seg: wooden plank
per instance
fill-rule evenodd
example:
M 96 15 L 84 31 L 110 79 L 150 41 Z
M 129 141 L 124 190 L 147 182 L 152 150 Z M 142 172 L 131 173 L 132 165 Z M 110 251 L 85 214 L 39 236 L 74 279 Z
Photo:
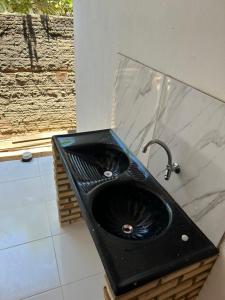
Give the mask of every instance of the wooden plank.
M 61 179 L 67 179 L 68 178 L 66 173 L 60 174 L 55 173 L 55 176 L 57 181 Z
M 199 269 L 194 270 L 191 272 L 187 273 L 184 275 L 182 280 L 184 281 L 192 277 L 196 277 L 195 276 L 208 270 L 209 271 L 212 267 L 214 263 L 209 263 L 211 264 L 203 265 L 204 266 L 197 268 Z
M 64 167 L 62 163 L 55 145 L 52 142 L 53 152 L 54 164 L 55 180 L 57 192 L 57 196 L 58 200 L 57 202 L 59 219 L 62 226 L 63 225 L 70 224 L 81 218 L 81 211 L 79 207 L 79 205 L 76 199 L 75 194 L 69 182 L 68 177 L 65 171 Z
M 60 219 L 62 220 L 62 222 L 66 221 L 65 222 L 67 221 L 79 219 L 81 216 L 81 214 L 77 214 L 79 213 L 75 214 L 65 217 L 61 216 L 60 215 Z
M 61 185 L 58 187 L 58 191 L 60 192 L 67 191 L 70 189 L 70 185 L 68 184 L 63 184 L 65 185 Z
M 22 143 L 16 146 L 14 145 L 7 145 L 9 146 L 4 145 L 0 145 L 0 152 L 8 152 L 12 151 L 23 150 L 25 151 L 32 148 L 42 147 L 46 146 L 50 146 L 52 144 L 48 141 L 34 141 L 36 142 L 32 142 L 28 144 L 26 144 Z
M 38 146 L 51 144 L 51 138 L 53 135 L 63 133 L 60 131 L 56 132 L 48 132 L 42 133 L 35 135 L 27 135 L 23 136 L 15 137 L 11 139 L 4 140 L 0 140 L 0 150 L 1 152 L 8 151 L 14 151 L 23 149 L 27 150 L 26 149 Z M 63 131 L 64 134 L 67 131 Z
M 76 202 L 70 202 L 65 204 L 61 204 L 61 202 L 59 202 L 59 209 L 62 210 L 66 210 L 75 208 L 79 208 L 79 204 Z
M 165 283 L 186 273 L 191 272 L 191 271 L 196 269 L 199 268 L 201 263 L 199 262 L 197 263 L 196 263 L 190 266 L 184 268 L 178 271 L 172 273 L 168 275 L 163 278 L 162 279 L 162 283 Z
M 200 287 L 202 287 L 205 281 L 205 280 L 202 281 L 197 283 L 193 285 L 187 289 L 183 290 L 182 292 L 178 293 L 174 296 L 174 299 L 179 300 L 180 297 L 187 295 L 192 292 L 196 290 L 199 290 Z
M 79 207 L 77 208 L 72 208 L 71 210 L 71 214 L 77 213 L 81 214 L 81 211 Z
M 177 294 L 185 289 L 186 289 L 192 286 L 193 281 L 192 280 L 188 280 L 184 282 L 179 284 L 179 285 L 171 290 L 168 291 L 164 293 L 159 295 L 157 299 L 160 300 L 165 300 L 169 297 L 173 296 Z M 163 285 L 162 286 L 163 288 Z
M 62 186 L 67 185 L 65 184 L 70 184 L 69 179 L 67 179 L 63 178 L 65 179 L 58 179 L 57 181 L 57 185 Z
M 60 174 L 65 173 L 65 170 L 63 166 L 58 166 L 56 167 L 55 168 L 57 173 Z
M 58 191 L 58 197 L 59 199 L 63 199 L 71 196 L 74 196 L 74 191 L 70 190 L 68 191 L 61 191 L 63 192 Z
M 21 160 L 22 156 L 22 155 L 24 152 L 24 150 L 16 150 L 18 151 L 6 152 L 0 152 L 0 162 L 3 161 L 17 160 Z M 52 147 L 50 146 L 46 147 L 42 147 L 29 149 L 29 150 L 32 154 L 34 158 L 37 157 L 49 156 L 52 155 Z
M 34 134 L 29 134 L 22 136 L 14 137 L 12 138 L 12 142 L 13 144 L 17 143 L 26 142 L 34 141 L 46 139 L 50 139 L 55 135 L 61 135 L 66 134 L 69 132 L 66 130 L 63 130 L 59 131 L 53 131 L 45 132 Z
M 204 260 L 203 263 L 205 265 L 212 262 L 215 262 L 218 257 L 218 255 L 214 256 L 210 258 Z
M 190 293 L 188 293 L 187 298 L 188 299 L 192 299 L 192 297 L 194 297 L 198 296 L 201 289 L 201 287 L 197 289 Z
M 110 284 L 106 275 L 105 276 L 106 284 L 108 292 L 112 300 L 129 300 L 142 294 L 145 292 L 150 290 L 153 289 L 158 286 L 159 282 L 159 280 L 158 279 L 148 283 L 148 284 L 145 285 L 137 288 L 127 293 L 120 296 L 115 296 L 111 288 Z
M 207 278 L 209 274 L 209 272 L 206 272 L 202 273 L 199 275 L 195 277 L 195 281 L 196 283 L 202 280 Z
M 146 292 L 143 294 L 139 296 L 139 300 L 149 300 L 154 297 L 158 296 L 163 293 L 169 290 L 175 288 L 178 284 L 178 280 L 176 279 L 174 279 L 157 287 L 151 290 Z

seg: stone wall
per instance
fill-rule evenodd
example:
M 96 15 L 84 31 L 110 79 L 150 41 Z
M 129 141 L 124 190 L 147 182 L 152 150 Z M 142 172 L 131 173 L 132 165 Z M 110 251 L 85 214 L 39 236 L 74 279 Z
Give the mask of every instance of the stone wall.
M 69 17 L 16 15 L 0 15 L 0 139 L 6 137 L 35 132 L 39 132 L 72 129 L 76 128 L 75 113 L 75 94 L 73 34 L 73 19 Z

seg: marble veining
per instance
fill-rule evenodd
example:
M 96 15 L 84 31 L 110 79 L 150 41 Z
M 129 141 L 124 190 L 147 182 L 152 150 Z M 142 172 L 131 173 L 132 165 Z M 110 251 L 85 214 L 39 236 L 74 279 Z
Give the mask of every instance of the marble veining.
M 120 55 L 115 90 L 114 130 L 126 144 L 137 156 L 155 177 L 174 198 L 185 211 L 207 236 L 217 245 L 225 230 L 225 111 L 225 103 L 207 95 L 187 85 L 153 70 L 126 57 Z M 168 182 L 163 177 L 167 160 L 164 150 L 157 145 L 150 146 L 146 154 L 142 154 L 142 149 L 146 142 L 154 138 L 160 139 L 168 145 L 173 155 L 173 159 L 181 165 L 182 172 L 178 175 L 173 174 Z
M 141 153 L 143 143 L 147 142 L 152 137 L 155 125 L 158 104 L 163 81 L 164 76 L 160 73 L 156 72 L 141 64 L 122 56 L 119 56 L 115 87 L 115 97 L 113 105 L 113 128 L 118 135 L 125 143 L 134 154 L 136 154 L 143 163 L 147 163 L 147 157 Z
M 180 163 L 183 172 L 178 176 L 174 174 L 169 182 L 164 181 L 163 177 L 160 171 L 164 168 L 166 160 L 163 160 L 161 151 L 157 146 L 153 146 L 150 150 L 147 167 L 157 179 L 168 191 L 192 219 L 215 244 L 218 244 L 225 230 L 225 165 L 224 161 L 225 153 L 225 104 L 180 82 L 166 76 L 160 102 L 159 117 L 155 125 L 154 138 L 158 138 L 164 141 L 170 148 L 176 161 Z

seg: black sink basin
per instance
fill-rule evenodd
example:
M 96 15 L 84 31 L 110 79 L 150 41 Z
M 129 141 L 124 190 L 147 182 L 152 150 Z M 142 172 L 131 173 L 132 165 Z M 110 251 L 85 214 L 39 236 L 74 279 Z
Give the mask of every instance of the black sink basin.
M 114 184 L 103 189 L 94 197 L 92 208 L 93 214 L 96 220 L 100 225 L 104 229 L 112 234 L 124 239 L 139 240 L 150 238 L 154 238 L 162 234 L 168 227 L 171 217 L 171 213 L 169 208 L 158 196 L 147 190 L 134 185 L 126 184 Z
M 82 212 L 99 253 L 111 286 L 115 295 L 120 295 L 182 268 L 217 254 L 218 252 L 214 245 L 210 242 L 183 211 L 174 200 L 152 176 L 111 129 L 98 131 L 63 135 L 53 137 L 53 142 L 57 149 Z M 182 238 L 186 234 L 189 238 L 186 242 Z
M 113 145 L 105 144 L 85 144 L 87 145 L 73 146 L 69 146 L 65 148 L 68 158 L 71 162 L 75 170 L 77 180 L 81 182 L 87 182 L 100 181 L 114 178 L 123 172 L 128 168 L 129 164 L 129 160 L 127 156 L 118 148 Z

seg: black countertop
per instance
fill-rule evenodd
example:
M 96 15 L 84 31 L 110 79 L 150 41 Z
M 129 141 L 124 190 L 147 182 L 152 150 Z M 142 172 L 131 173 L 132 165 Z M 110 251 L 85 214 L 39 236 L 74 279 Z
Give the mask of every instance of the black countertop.
M 57 136 L 52 137 L 57 148 L 64 166 L 74 190 L 84 218 L 86 222 L 100 256 L 113 291 L 117 295 L 127 292 L 150 281 L 192 264 L 201 260 L 217 254 L 218 250 L 191 220 L 167 192 L 153 177 L 137 159 L 126 147 L 111 129 L 104 130 Z M 115 186 L 120 183 L 132 186 L 135 185 L 143 187 L 159 196 L 168 206 L 171 212 L 171 220 L 169 225 L 163 234 L 151 239 L 137 240 L 131 240 L 123 239 L 114 235 L 103 229 L 94 217 L 92 208 L 93 200 L 98 193 L 108 185 Z M 128 156 L 130 165 L 126 171 L 112 179 L 108 179 L 103 182 L 89 184 L 88 188 L 77 181 L 75 172 L 65 150 L 68 146 L 89 145 L 93 143 L 116 145 Z M 180 238 L 184 234 L 189 235 L 189 239 L 186 243 Z

